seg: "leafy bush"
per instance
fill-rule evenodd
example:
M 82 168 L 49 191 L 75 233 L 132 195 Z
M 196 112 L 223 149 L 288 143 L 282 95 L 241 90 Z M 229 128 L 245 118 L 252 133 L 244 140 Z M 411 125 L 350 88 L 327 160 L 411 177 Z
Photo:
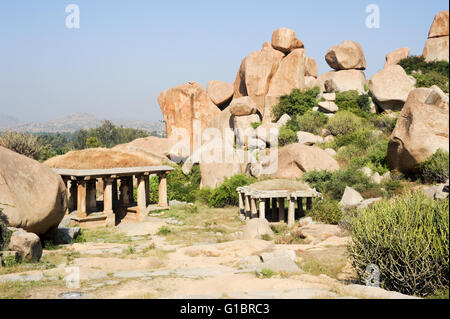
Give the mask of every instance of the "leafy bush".
M 350 149 L 349 153 L 350 161 L 349 166 L 353 168 L 360 168 L 366 166 L 370 168 L 375 172 L 382 174 L 386 173 L 389 169 L 387 165 L 387 152 L 388 144 L 389 140 L 385 137 L 374 142 L 370 146 L 366 147 L 363 155 L 359 156 L 358 151 L 353 148 Z M 367 142 L 363 139 L 363 143 Z
M 282 146 L 290 144 L 298 142 L 297 141 L 297 133 L 285 126 L 282 126 L 279 131 L 278 140 L 279 147 L 280 146 Z
M 352 113 L 348 111 L 339 111 L 332 117 L 328 120 L 327 129 L 335 136 L 341 135 L 345 135 L 351 133 L 355 131 L 362 126 L 362 121 L 359 117 Z
M 172 171 L 168 174 L 167 178 L 168 200 L 176 200 L 188 202 L 192 202 L 196 199 L 195 197 L 196 193 L 200 186 L 201 177 L 200 168 L 198 165 L 194 165 L 189 175 L 185 175 L 182 171 L 181 166 L 178 166 Z
M 384 112 L 381 114 L 375 114 L 371 116 L 370 121 L 374 126 L 375 127 L 379 129 L 388 134 L 392 133 L 395 127 L 397 122 L 398 116 L 391 116 L 393 115 L 388 113 Z
M 243 175 L 239 174 L 229 178 L 225 178 L 225 180 L 220 186 L 213 190 L 211 194 L 208 198 L 208 206 L 217 208 L 229 206 L 238 206 L 238 195 L 236 189 L 238 187 L 248 185 L 256 181 L 256 179 L 252 177 L 247 177 Z
M 348 247 L 353 266 L 360 277 L 364 279 L 366 267 L 371 264 L 378 266 L 380 271 L 380 283 L 382 288 L 412 295 L 425 296 L 438 290 L 448 287 L 449 281 L 449 200 L 431 200 L 421 193 L 409 193 L 395 197 L 388 201 L 384 200 L 361 211 L 351 221 L 351 234 L 352 240 Z
M 302 179 L 330 199 L 339 200 L 341 199 L 346 186 L 352 187 L 359 192 L 366 191 L 374 187 L 372 180 L 361 171 L 355 169 L 350 168 L 336 171 L 313 171 L 307 172 L 303 175 Z
M 342 211 L 339 205 L 337 200 L 329 199 L 325 198 L 323 199 L 314 201 L 311 210 L 307 211 L 307 216 L 310 216 L 316 221 L 328 224 L 337 224 L 341 221 L 342 217 Z
M 448 78 L 449 74 L 449 61 L 438 61 L 426 62 L 423 56 L 412 56 L 405 59 L 401 60 L 398 64 L 404 68 L 407 74 L 412 75 L 417 81 L 417 87 L 431 87 L 432 85 L 436 85 L 440 87 L 444 92 L 449 93 L 449 82 Z
M 0 209 L 0 251 L 5 250 L 9 244 L 9 241 L 12 233 L 7 227 L 6 218 L 4 218 L 3 212 L 1 208 Z
M 411 74 L 413 70 L 424 73 L 432 71 L 436 72 L 442 75 L 447 75 L 448 77 L 449 71 L 449 61 L 440 61 L 426 62 L 423 56 L 411 56 L 407 58 L 402 60 L 398 64 L 403 67 L 407 74 Z
M 436 152 L 425 161 L 419 164 L 419 168 L 421 176 L 424 182 L 431 183 L 442 183 L 446 181 L 449 177 L 449 153 L 439 148 Z
M 424 87 L 428 88 L 434 85 L 435 85 L 441 88 L 445 93 L 449 93 L 449 80 L 448 76 L 442 75 L 434 71 L 433 71 L 422 74 L 420 73 L 411 74 L 417 80 L 416 87 Z
M 317 102 L 316 98 L 320 91 L 321 90 L 317 87 L 313 89 L 303 92 L 295 88 L 289 95 L 282 96 L 279 103 L 273 107 L 272 112 L 276 121 L 284 114 L 287 114 L 291 117 L 295 115 L 302 115 L 317 105 Z
M 354 90 L 348 90 L 350 91 L 338 92 L 336 94 L 335 104 L 338 106 L 340 110 L 346 110 L 355 113 L 361 117 L 365 117 L 369 116 L 368 112 L 370 111 L 370 97 L 366 94 L 359 95 L 358 91 Z
M 309 132 L 314 134 L 318 134 L 320 129 L 324 127 L 327 123 L 328 122 L 328 118 L 324 113 L 310 110 L 303 115 L 299 116 L 297 116 L 296 121 L 298 124 L 298 130 Z
M 7 130 L 0 138 L 0 146 L 4 147 L 11 150 L 15 152 L 26 156 L 36 160 L 39 159 L 40 150 L 40 146 L 37 140 L 36 136 L 19 133 L 12 132 Z

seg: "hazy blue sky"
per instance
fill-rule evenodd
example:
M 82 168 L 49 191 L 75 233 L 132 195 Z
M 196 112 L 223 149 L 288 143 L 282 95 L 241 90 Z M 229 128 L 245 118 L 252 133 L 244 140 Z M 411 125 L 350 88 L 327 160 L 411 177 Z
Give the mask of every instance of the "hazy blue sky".
M 6 113 L 24 121 L 40 121 L 52 119 L 75 112 L 88 112 L 102 117 L 153 120 L 163 119 L 156 99 L 160 92 L 178 84 L 195 81 L 205 86 L 210 79 L 233 82 L 242 59 L 251 52 L 259 50 L 264 42 L 270 41 L 273 30 L 280 27 L 293 28 L 305 45 L 307 55 L 315 58 L 319 65 L 319 73 L 329 71 L 324 56 L 329 47 L 348 39 L 360 43 L 363 48 L 368 66 L 365 74 L 369 77 L 383 67 L 385 54 L 400 47 L 409 46 L 412 54 L 421 54 L 429 28 L 436 13 L 448 9 L 448 0 L 408 1 L 315 0 L 309 1 L 290 0 L 267 1 L 263 0 L 191 1 L 166 1 L 34 0 L 0 0 L 0 113 Z M 65 28 L 65 6 L 71 3 L 79 5 L 81 13 L 81 28 L 77 30 Z M 373 3 L 380 7 L 380 29 L 365 28 L 366 6 Z

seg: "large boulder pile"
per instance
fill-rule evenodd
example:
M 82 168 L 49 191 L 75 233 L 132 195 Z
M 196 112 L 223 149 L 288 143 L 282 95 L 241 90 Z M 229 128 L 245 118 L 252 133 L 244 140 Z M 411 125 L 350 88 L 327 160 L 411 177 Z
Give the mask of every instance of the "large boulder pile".
M 323 73 L 318 79 L 322 92 L 330 93 L 336 91 L 341 91 L 356 90 L 361 93 L 365 92 L 364 88 L 366 81 L 365 75 L 363 71 L 366 67 L 366 60 L 362 49 L 360 45 L 353 41 L 346 40 L 336 46 L 332 46 L 327 52 L 325 58 L 328 64 L 334 71 Z
M 406 173 L 417 171 L 417 165 L 425 160 L 436 152 L 439 148 L 444 150 L 449 151 L 449 100 L 447 95 L 436 85 L 431 88 L 419 88 L 411 91 L 401 112 L 395 128 L 391 136 L 388 148 L 387 160 L 390 167 Z
M 368 83 L 370 93 L 374 101 L 381 109 L 398 111 L 402 109 L 405 102 L 409 94 L 414 87 L 414 85 L 405 71 L 400 65 L 386 65 L 382 70 L 372 76 Z
M 2 210 L 2 215 L 10 226 L 23 229 L 29 232 L 39 235 L 45 234 L 49 230 L 58 226 L 65 214 L 67 206 L 67 199 L 66 188 L 60 176 L 56 174 L 49 168 L 36 161 L 2 147 L 0 147 L 0 207 Z
M 429 31 L 428 36 L 423 52 L 423 56 L 427 62 L 434 61 L 449 61 L 449 10 L 438 13 L 435 17 Z

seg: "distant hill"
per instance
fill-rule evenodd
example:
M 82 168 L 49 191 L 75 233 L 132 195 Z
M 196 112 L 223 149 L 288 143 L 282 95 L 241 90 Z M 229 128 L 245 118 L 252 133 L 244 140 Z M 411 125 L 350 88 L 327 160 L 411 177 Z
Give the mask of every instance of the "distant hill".
M 20 121 L 13 117 L 3 113 L 0 113 L 0 129 L 4 127 L 6 127 L 10 126 L 15 125 Z
M 91 114 L 85 113 L 75 113 L 55 120 L 44 122 L 18 122 L 16 119 L 15 122 L 7 122 L 8 116 L 3 118 L 1 113 L 0 115 L 0 130 L 9 129 L 13 131 L 33 133 L 39 133 L 43 132 L 48 133 L 65 132 L 72 133 L 81 129 L 88 129 L 97 127 L 101 125 L 105 118 L 99 118 Z M 125 127 L 145 130 L 149 132 L 155 131 L 161 133 L 165 132 L 165 124 L 158 121 L 152 122 L 148 121 L 130 120 L 110 120 L 117 126 L 121 126 Z M 3 119 L 5 119 L 5 125 L 1 125 Z

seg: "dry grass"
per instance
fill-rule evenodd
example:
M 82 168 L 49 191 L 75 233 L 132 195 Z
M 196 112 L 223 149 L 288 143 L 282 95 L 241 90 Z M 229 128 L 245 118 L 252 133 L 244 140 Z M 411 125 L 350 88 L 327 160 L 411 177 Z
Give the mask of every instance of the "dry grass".
M 184 222 L 184 226 L 169 225 L 170 232 L 164 235 L 168 241 L 177 244 L 189 244 L 211 242 L 223 242 L 232 240 L 232 233 L 239 232 L 244 224 L 238 217 L 237 208 L 232 208 L 212 209 L 202 205 L 198 205 L 196 210 L 191 209 L 186 206 L 181 206 L 173 208 L 165 213 L 164 217 L 173 217 Z M 219 237 L 217 233 L 221 234 Z
M 44 164 L 52 168 L 77 169 L 105 169 L 123 167 L 157 166 L 162 164 L 161 160 L 151 156 L 147 156 L 142 152 L 126 152 L 102 148 L 94 148 L 69 152 L 66 154 L 54 157 L 44 162 Z

